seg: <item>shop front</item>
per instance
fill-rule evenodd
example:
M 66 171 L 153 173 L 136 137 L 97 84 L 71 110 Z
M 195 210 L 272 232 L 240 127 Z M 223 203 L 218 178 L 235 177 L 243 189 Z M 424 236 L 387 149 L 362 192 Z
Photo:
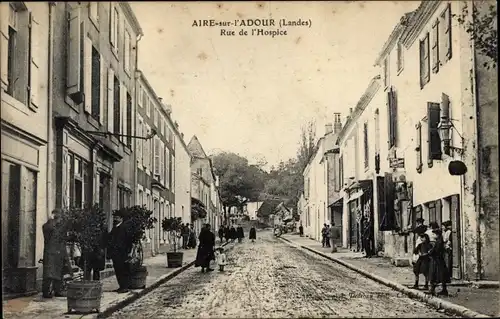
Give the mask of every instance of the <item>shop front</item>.
M 365 251 L 366 247 L 373 251 L 374 247 L 373 230 L 373 180 L 361 180 L 356 182 L 346 189 L 348 196 L 346 203 L 348 211 L 348 237 L 347 248 L 353 251 L 358 252 Z

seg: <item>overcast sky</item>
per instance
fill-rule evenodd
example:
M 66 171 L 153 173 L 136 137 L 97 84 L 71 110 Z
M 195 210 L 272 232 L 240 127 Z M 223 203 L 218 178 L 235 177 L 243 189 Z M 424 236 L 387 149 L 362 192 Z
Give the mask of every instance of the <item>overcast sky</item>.
M 343 119 L 350 108 L 354 106 L 376 71 L 373 66 L 376 56 L 395 25 L 404 13 L 416 8 L 420 2 L 408 1 L 376 2 L 204 2 L 131 2 L 132 7 L 145 33 L 139 44 L 139 65 L 159 96 L 172 106 L 174 119 L 178 122 L 187 142 L 196 134 L 208 154 L 222 150 L 232 151 L 248 158 L 264 157 L 271 166 L 296 155 L 301 125 L 313 118 L 317 124 L 317 135 L 324 135 L 324 123 L 333 121 L 333 112 L 341 112 Z M 231 21 L 251 18 L 268 19 L 311 20 L 311 27 L 294 27 L 282 28 L 289 34 L 272 38 L 264 36 L 221 36 L 220 27 L 193 27 L 193 20 L 214 19 L 221 21 Z M 242 28 L 224 28 L 238 33 Z

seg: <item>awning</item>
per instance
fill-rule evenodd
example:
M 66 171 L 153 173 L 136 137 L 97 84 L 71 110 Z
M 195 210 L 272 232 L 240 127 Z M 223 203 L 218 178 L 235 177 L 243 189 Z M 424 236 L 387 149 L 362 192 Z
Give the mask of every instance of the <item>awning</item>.
M 348 202 L 360 198 L 364 194 L 368 192 L 369 194 L 373 188 L 373 182 L 370 178 L 370 180 L 359 180 L 353 183 L 349 188 L 352 192 L 349 197 Z
M 334 207 L 342 207 L 343 205 L 343 197 L 341 197 L 339 198 L 332 203 L 333 204 L 328 205 L 329 208 Z

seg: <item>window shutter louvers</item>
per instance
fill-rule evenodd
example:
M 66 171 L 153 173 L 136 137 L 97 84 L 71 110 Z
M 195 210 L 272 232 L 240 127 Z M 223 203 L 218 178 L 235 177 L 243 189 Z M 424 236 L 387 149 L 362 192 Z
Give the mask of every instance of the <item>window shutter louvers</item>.
M 40 87 L 39 78 L 39 63 L 37 55 L 40 49 L 38 46 L 40 41 L 39 23 L 35 19 L 32 12 L 30 15 L 30 85 L 29 83 L 30 91 L 30 104 L 37 108 L 39 104 L 39 85 Z
M 81 29 L 83 26 L 81 22 L 80 10 L 80 6 L 73 6 L 69 11 L 69 27 L 68 40 L 67 59 L 66 74 L 67 72 L 66 80 L 67 92 L 70 96 L 81 92 L 82 88 L 81 77 L 81 60 L 82 56 L 81 51 L 81 40 L 84 33 Z
M 160 157 L 160 177 L 164 184 L 165 182 L 165 146 L 163 142 L 161 142 L 161 148 L 159 149 Z
M 452 35 L 451 22 L 452 18 L 451 11 L 451 5 L 449 2 L 444 16 L 445 29 L 444 40 L 446 52 L 447 61 L 451 59 L 452 57 Z
M 439 20 L 438 20 L 433 24 L 432 28 L 432 32 L 433 36 L 432 41 L 432 55 L 433 61 L 432 65 L 432 70 L 434 73 L 438 73 L 440 61 L 439 60 L 439 41 L 440 43 L 439 34 Z
M 173 187 L 173 157 L 171 153 L 169 155 L 169 188 L 172 189 Z
M 160 158 L 159 157 L 159 139 L 156 137 L 155 136 L 154 143 L 154 161 L 153 165 L 154 169 L 154 175 L 159 175 L 159 162 Z
M 436 103 L 428 102 L 427 118 L 428 128 L 428 167 L 433 167 L 433 160 L 440 160 L 442 155 L 441 148 L 441 142 L 439 134 L 437 127 L 439 123 L 440 119 L 440 104 Z
M 113 133 L 114 125 L 114 71 L 110 66 L 108 69 L 108 88 L 107 86 L 108 92 L 107 115 L 107 126 L 108 132 L 109 132 Z
M 416 126 L 416 147 L 415 152 L 416 150 L 416 160 L 417 166 L 416 168 L 418 173 L 421 173 L 423 165 L 422 160 L 422 144 L 421 127 L 421 123 L 419 122 Z
M 9 12 L 10 8 L 8 2 L 0 3 L 0 16 L 3 17 L 0 21 L 0 49 L 1 63 L 0 67 L 1 77 L 1 88 L 5 90 L 8 88 L 8 57 L 9 29 L 9 19 L 5 18 L 9 16 Z
M 120 117 L 121 121 L 120 126 L 120 134 L 126 134 L 126 120 L 127 114 L 126 116 L 127 95 L 127 90 L 124 83 L 122 81 L 120 84 Z M 126 143 L 126 137 L 121 135 L 121 139 L 122 143 Z
M 83 61 L 84 83 L 84 111 L 90 114 L 92 105 L 91 101 L 92 77 L 91 79 L 92 69 L 92 43 L 91 39 L 85 36 L 84 41 L 84 52 Z

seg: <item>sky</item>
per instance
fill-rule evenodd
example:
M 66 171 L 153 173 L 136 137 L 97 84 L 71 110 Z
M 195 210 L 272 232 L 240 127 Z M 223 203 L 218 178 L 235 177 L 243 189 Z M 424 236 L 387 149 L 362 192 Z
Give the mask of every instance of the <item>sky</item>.
M 373 65 L 377 55 L 396 24 L 404 13 L 414 10 L 420 3 L 413 1 L 353 1 L 323 2 L 306 1 L 302 2 L 130 2 L 144 33 L 139 43 L 139 66 L 159 96 L 172 106 L 172 118 L 178 122 L 187 144 L 193 135 L 197 136 L 208 154 L 221 151 L 231 151 L 246 157 L 251 161 L 266 159 L 269 167 L 296 156 L 302 126 L 310 120 L 316 121 L 317 136 L 323 136 L 326 122 L 333 122 L 334 112 L 340 112 L 342 120 L 355 105 L 371 79 L 379 72 Z M 201 19 L 214 19 L 218 21 L 228 21 L 252 19 L 274 19 L 277 25 L 281 19 L 311 21 L 310 26 L 290 27 L 258 27 L 266 30 L 286 30 L 287 34 L 279 36 L 238 36 L 240 29 L 251 31 L 252 27 L 195 27 L 192 22 Z M 237 36 L 221 35 L 221 29 L 234 30 Z

